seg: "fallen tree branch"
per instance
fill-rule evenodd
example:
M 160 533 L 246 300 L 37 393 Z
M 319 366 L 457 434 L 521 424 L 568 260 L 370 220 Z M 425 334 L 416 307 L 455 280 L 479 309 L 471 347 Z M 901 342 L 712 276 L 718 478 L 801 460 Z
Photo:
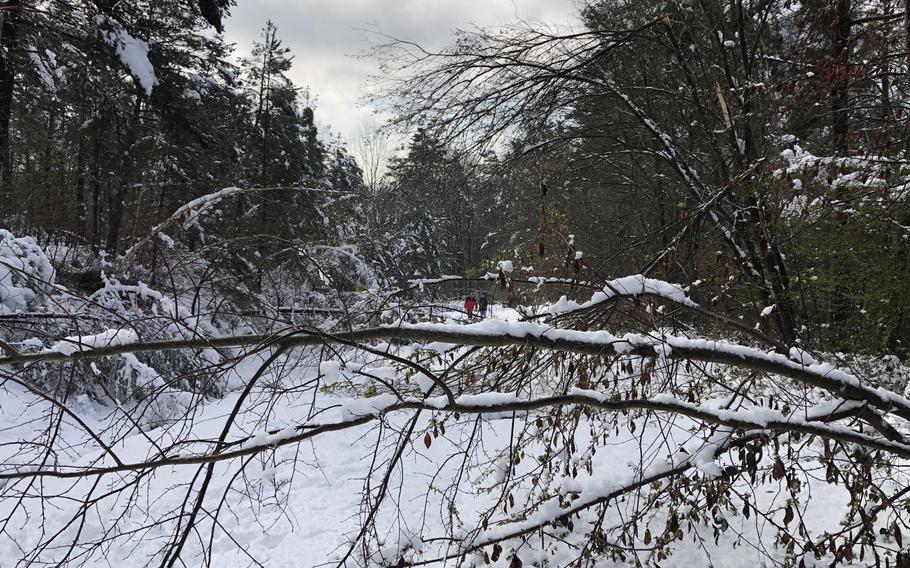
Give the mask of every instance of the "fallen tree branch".
M 484 403 L 472 402 L 480 398 L 471 396 L 461 397 L 453 404 L 447 404 L 444 397 L 436 399 L 399 401 L 396 397 L 385 405 L 379 396 L 372 399 L 375 408 L 336 422 L 316 424 L 308 423 L 270 433 L 264 440 L 254 437 L 248 437 L 226 444 L 221 440 L 215 442 L 215 451 L 207 454 L 165 457 L 147 461 L 100 467 L 69 466 L 65 469 L 37 469 L 0 473 L 0 480 L 37 478 L 81 478 L 133 471 L 143 471 L 169 466 L 209 464 L 256 454 L 263 451 L 301 442 L 327 432 L 343 430 L 368 423 L 390 413 L 406 410 L 440 411 L 465 414 L 492 414 L 523 411 L 574 404 L 607 411 L 646 410 L 683 415 L 710 423 L 737 429 L 784 433 L 798 433 L 812 435 L 883 451 L 904 458 L 910 458 L 910 445 L 889 441 L 847 429 L 831 427 L 816 423 L 819 417 L 784 416 L 781 412 L 768 409 L 752 409 L 745 411 L 716 410 L 660 396 L 647 399 L 607 399 L 604 394 L 593 391 L 573 390 L 570 394 L 523 400 L 501 392 L 497 395 L 514 399 L 500 402 Z M 839 405 L 820 417 L 837 416 L 841 418 L 856 414 L 865 405 L 841 401 Z
M 277 334 L 137 342 L 129 342 L 64 352 L 51 349 L 35 353 L 13 355 L 0 358 L 0 366 L 55 361 L 78 361 L 129 353 L 183 349 L 222 348 L 254 346 L 258 349 L 270 344 L 287 347 L 311 346 L 329 343 L 349 343 L 375 340 L 432 342 L 491 347 L 524 346 L 597 356 L 635 355 L 648 358 L 664 357 L 668 359 L 710 362 L 781 375 L 850 399 L 866 401 L 875 408 L 910 420 L 910 400 L 892 391 L 862 385 L 858 377 L 827 364 L 803 364 L 778 353 L 767 353 L 754 348 L 712 340 L 696 340 L 672 336 L 657 338 L 633 334 L 617 336 L 605 331 L 582 331 L 566 330 L 528 322 L 501 322 L 488 320 L 479 323 L 464 325 L 436 324 L 406 324 L 369 328 L 340 333 L 330 334 L 311 329 L 288 329 Z

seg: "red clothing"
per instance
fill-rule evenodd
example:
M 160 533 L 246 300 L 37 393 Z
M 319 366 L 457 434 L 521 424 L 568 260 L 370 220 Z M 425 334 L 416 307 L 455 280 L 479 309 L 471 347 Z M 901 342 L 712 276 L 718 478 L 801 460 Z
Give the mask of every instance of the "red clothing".
M 464 308 L 469 314 L 473 314 L 477 306 L 477 302 L 474 298 L 469 296 L 464 303 Z

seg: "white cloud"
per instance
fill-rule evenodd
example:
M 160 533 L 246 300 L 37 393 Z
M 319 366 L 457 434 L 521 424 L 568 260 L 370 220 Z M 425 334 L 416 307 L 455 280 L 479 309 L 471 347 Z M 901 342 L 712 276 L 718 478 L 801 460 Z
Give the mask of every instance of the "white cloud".
M 429 47 L 440 47 L 449 41 L 452 30 L 476 24 L 482 26 L 508 24 L 520 19 L 562 24 L 571 22 L 578 9 L 572 0 L 240 0 L 226 26 L 227 39 L 237 44 L 239 56 L 247 53 L 268 18 L 278 26 L 278 37 L 293 51 L 295 58 L 291 75 L 297 85 L 308 86 L 315 97 L 318 123 L 332 125 L 332 129 L 350 142 L 369 111 L 358 106 L 364 84 L 376 69 L 373 61 L 353 58 L 369 47 L 364 29 L 375 28 L 388 35 L 417 42 Z

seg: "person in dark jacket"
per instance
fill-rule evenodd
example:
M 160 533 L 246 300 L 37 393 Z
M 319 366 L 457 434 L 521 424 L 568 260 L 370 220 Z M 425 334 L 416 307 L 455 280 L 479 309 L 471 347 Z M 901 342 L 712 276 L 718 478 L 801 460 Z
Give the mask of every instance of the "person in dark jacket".
M 485 318 L 487 313 L 488 303 L 488 299 L 486 293 L 481 293 L 478 300 L 478 314 L 481 318 Z
M 464 308 L 468 315 L 472 316 L 477 307 L 477 302 L 473 295 L 468 295 L 464 303 Z

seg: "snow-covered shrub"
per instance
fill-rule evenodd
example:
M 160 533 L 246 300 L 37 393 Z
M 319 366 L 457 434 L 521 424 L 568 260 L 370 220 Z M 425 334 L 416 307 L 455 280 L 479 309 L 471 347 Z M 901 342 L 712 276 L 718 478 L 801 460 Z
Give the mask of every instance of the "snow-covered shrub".
M 116 372 L 115 391 L 114 396 L 120 404 L 140 407 L 135 414 L 140 417 L 142 425 L 153 428 L 168 424 L 184 415 L 192 403 L 193 395 L 168 384 L 156 369 L 138 359 L 134 354 L 127 353 L 120 356 L 119 367 Z
M 16 237 L 6 229 L 0 229 L 0 314 L 9 314 L 27 310 L 44 303 L 54 282 L 55 272 L 46 254 L 31 237 Z
M 879 355 L 837 353 L 826 357 L 840 367 L 849 369 L 858 376 L 864 377 L 871 385 L 888 389 L 895 392 L 910 395 L 910 368 L 902 362 L 900 358 L 893 354 Z
M 103 287 L 86 297 L 62 290 L 53 296 L 46 294 L 51 291 L 34 285 L 18 296 L 53 301 L 54 313 L 40 314 L 54 317 L 21 317 L 15 326 L 0 329 L 0 337 L 23 353 L 47 351 L 69 354 L 91 347 L 102 347 L 124 343 L 194 338 L 199 334 L 216 335 L 224 332 L 212 325 L 210 316 L 193 316 L 181 302 L 141 282 L 123 283 L 101 273 Z M 144 405 L 142 426 L 165 423 L 186 409 L 192 397 L 214 397 L 224 393 L 224 376 L 217 370 L 222 361 L 221 355 L 213 349 L 187 350 L 154 353 L 126 354 L 103 358 L 93 362 L 69 360 L 55 364 L 41 363 L 29 365 L 19 370 L 19 375 L 33 386 L 55 397 L 86 395 L 103 403 L 121 406 Z M 54 274 L 48 263 L 44 273 Z

